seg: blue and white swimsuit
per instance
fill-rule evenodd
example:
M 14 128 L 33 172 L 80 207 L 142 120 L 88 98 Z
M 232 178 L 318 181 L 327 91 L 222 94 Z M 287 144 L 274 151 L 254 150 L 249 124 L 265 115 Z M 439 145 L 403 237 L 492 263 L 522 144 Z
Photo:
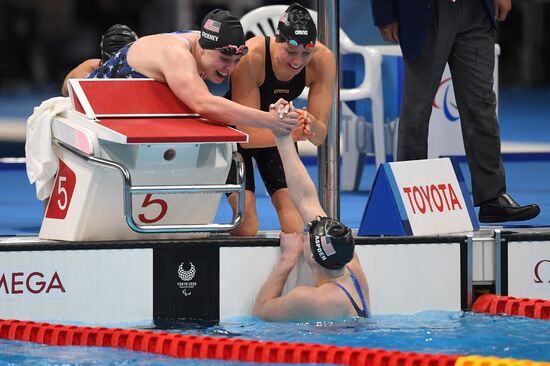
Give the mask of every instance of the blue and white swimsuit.
M 136 71 L 128 64 L 127 60 L 127 56 L 128 50 L 132 43 L 130 43 L 119 50 L 115 55 L 110 58 L 100 67 L 88 75 L 87 78 L 147 78 L 144 75 Z
M 145 78 L 148 77 L 134 70 L 127 62 L 127 54 L 130 47 L 133 43 L 130 43 L 119 50 L 115 55 L 110 58 L 100 67 L 88 75 L 87 78 Z M 168 34 L 175 34 L 175 35 L 193 32 L 188 30 L 181 30 Z

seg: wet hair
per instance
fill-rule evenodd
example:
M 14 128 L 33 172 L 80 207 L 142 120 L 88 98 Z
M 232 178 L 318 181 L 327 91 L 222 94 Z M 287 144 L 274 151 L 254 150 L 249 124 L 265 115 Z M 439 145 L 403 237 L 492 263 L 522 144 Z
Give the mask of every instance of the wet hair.
M 137 34 L 128 26 L 119 24 L 115 24 L 108 29 L 102 34 L 101 39 L 100 45 L 101 53 L 101 64 L 103 64 L 110 58 L 114 55 L 123 47 L 137 40 L 138 38 Z
M 315 24 L 308 10 L 297 2 L 288 7 L 284 14 L 280 17 L 276 32 L 276 41 L 280 43 L 285 42 L 295 46 L 302 45 L 305 47 L 311 47 L 315 46 L 317 32 Z
M 350 228 L 336 220 L 326 217 L 318 217 L 309 224 L 310 246 L 315 261 L 322 266 L 329 269 L 339 269 L 343 267 L 352 260 L 354 252 L 354 240 Z
M 205 16 L 201 24 L 201 36 L 199 40 L 200 46 L 204 49 L 216 49 L 229 51 L 234 50 L 234 54 L 245 54 L 245 35 L 240 20 L 233 16 L 227 11 L 219 9 L 214 9 Z

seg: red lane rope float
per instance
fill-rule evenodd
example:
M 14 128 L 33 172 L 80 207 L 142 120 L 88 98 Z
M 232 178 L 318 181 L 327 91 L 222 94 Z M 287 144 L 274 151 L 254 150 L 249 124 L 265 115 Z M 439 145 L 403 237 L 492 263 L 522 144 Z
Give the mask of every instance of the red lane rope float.
M 472 311 L 480 313 L 516 315 L 545 320 L 550 320 L 550 300 L 521 298 L 516 298 L 508 296 L 501 296 L 497 295 L 487 294 L 479 297 L 472 306 Z
M 454 366 L 460 355 L 436 355 L 363 348 L 345 347 L 330 345 L 281 342 L 220 338 L 128 329 L 95 327 L 85 327 L 14 320 L 0 320 L 0 338 L 11 340 L 19 340 L 58 346 L 93 346 L 119 348 L 165 355 L 181 358 L 206 359 L 217 359 L 247 362 L 270 363 L 326 363 L 348 365 L 387 366 Z

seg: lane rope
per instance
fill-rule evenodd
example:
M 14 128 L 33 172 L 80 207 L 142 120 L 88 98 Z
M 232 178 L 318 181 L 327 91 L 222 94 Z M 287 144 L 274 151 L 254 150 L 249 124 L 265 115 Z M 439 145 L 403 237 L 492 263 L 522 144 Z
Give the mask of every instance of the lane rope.
M 478 297 L 472 306 L 472 312 L 492 314 L 494 315 L 501 314 L 523 316 L 537 319 L 550 320 L 550 300 L 522 298 L 518 298 L 507 296 L 502 296 L 491 294 L 485 294 Z
M 0 338 L 11 340 L 27 341 L 56 346 L 89 346 L 119 348 L 158 354 L 180 358 L 195 359 L 214 359 L 246 362 L 269 363 L 325 363 L 347 365 L 388 366 L 550 366 L 550 363 L 535 362 L 526 360 L 503 359 L 491 357 L 448 355 L 438 355 L 330 345 L 284 342 L 263 341 L 188 335 L 162 332 L 115 328 L 75 326 L 15 320 L 0 320 Z

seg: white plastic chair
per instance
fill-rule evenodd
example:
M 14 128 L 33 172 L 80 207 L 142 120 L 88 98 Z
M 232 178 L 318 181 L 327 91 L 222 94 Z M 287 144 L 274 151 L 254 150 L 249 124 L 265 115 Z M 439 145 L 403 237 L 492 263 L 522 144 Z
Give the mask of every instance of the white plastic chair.
M 384 132 L 383 107 L 383 99 L 381 75 L 381 67 L 382 57 L 378 51 L 366 46 L 357 45 L 352 41 L 342 29 L 340 29 L 340 52 L 343 54 L 357 54 L 361 55 L 364 63 L 364 78 L 360 84 L 354 88 L 340 88 L 340 101 L 354 101 L 362 99 L 370 99 L 372 108 L 374 148 L 375 159 L 377 166 L 386 161 L 386 156 Z M 288 7 L 288 5 L 271 5 L 255 9 L 244 15 L 241 20 L 245 33 L 249 32 L 255 35 L 271 36 L 275 34 L 278 22 L 280 17 Z M 317 25 L 317 12 L 308 9 L 316 25 Z M 308 91 L 306 88 L 300 97 L 306 99 Z

